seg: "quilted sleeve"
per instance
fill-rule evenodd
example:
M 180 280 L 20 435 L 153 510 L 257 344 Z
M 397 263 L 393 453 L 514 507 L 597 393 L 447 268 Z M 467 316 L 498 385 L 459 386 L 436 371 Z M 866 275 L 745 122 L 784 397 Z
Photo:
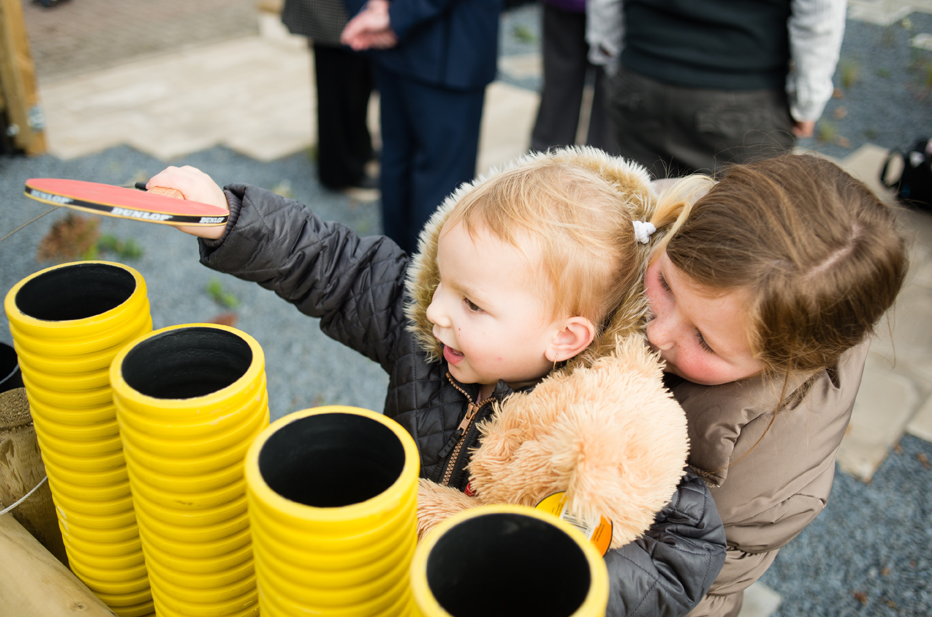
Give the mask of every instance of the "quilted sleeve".
M 683 477 L 671 501 L 657 516 L 654 523 L 642 537 L 618 549 L 609 551 L 605 556 L 610 578 L 610 594 L 607 617 L 631 617 L 635 616 L 672 617 L 685 615 L 703 598 L 723 566 L 725 558 L 725 535 L 723 525 L 708 489 L 699 477 L 690 472 Z
M 383 236 L 361 237 L 344 225 L 324 221 L 302 204 L 256 187 L 245 185 L 229 185 L 225 190 L 231 211 L 231 222 L 220 241 L 200 241 L 201 262 L 212 269 L 254 282 L 271 290 L 309 316 L 321 318 L 321 329 L 329 336 L 379 363 L 387 370 L 393 361 L 396 338 L 405 336 L 403 306 L 404 277 L 408 256 L 389 239 Z

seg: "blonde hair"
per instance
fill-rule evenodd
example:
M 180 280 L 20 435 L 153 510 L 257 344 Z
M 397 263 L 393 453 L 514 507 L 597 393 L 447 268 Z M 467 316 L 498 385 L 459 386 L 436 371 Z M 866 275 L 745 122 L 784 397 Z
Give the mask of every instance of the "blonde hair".
M 546 299 L 551 302 L 553 319 L 562 315 L 587 317 L 599 330 L 613 308 L 618 306 L 639 277 L 639 248 L 634 236 L 631 206 L 618 187 L 595 171 L 559 157 L 547 156 L 537 158 L 500 174 L 481 184 L 462 197 L 450 214 L 444 226 L 448 228 L 462 222 L 472 236 L 480 226 L 522 251 L 520 241 L 527 238 L 540 249 L 542 257 L 540 268 L 544 276 Z
M 808 374 L 834 366 L 842 353 L 864 340 L 897 297 L 909 266 L 904 236 L 898 231 L 894 211 L 863 184 L 829 161 L 810 155 L 787 155 L 727 169 L 725 177 L 692 205 L 687 195 L 709 181 L 697 179 L 685 183 L 675 192 L 662 197 L 652 222 L 667 233 L 655 246 L 654 257 L 664 250 L 674 266 L 699 285 L 715 291 L 749 290 L 752 298 L 748 311 L 752 326 L 749 335 L 751 348 L 770 374 Z

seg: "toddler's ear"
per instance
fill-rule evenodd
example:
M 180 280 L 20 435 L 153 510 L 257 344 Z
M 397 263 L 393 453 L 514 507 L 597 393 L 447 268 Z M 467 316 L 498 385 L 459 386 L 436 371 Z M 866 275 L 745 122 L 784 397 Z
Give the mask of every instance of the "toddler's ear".
M 577 355 L 587 348 L 594 339 L 595 328 L 591 321 L 584 317 L 576 316 L 568 318 L 559 324 L 560 328 L 554 336 L 546 352 L 547 359 L 552 362 L 558 362 L 567 360 Z

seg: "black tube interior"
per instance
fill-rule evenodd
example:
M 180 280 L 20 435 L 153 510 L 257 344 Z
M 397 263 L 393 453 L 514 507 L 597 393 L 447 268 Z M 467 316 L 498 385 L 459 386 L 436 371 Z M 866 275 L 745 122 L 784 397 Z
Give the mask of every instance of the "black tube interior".
M 426 572 L 428 584 L 435 598 L 446 611 L 455 617 L 512 617 L 516 615 L 534 615 L 538 617 L 567 617 L 579 609 L 586 597 L 590 584 L 589 566 L 584 554 L 578 545 L 560 529 L 536 518 L 510 513 L 492 513 L 467 520 L 452 528 L 440 538 L 428 557 Z
M 405 465 L 405 453 L 402 443 L 389 428 L 378 422 L 360 415 L 335 412 L 308 416 L 285 425 L 268 438 L 259 455 L 259 469 L 267 485 L 284 498 L 313 507 L 340 507 L 363 502 L 384 492 L 398 479 Z
M 167 331 L 144 340 L 127 353 L 122 363 L 122 375 L 127 384 L 135 390 L 145 395 L 161 399 L 184 399 L 207 395 L 229 386 L 245 375 L 253 360 L 252 351 L 247 342 L 234 333 L 219 329 L 195 326 Z
M 5 343 L 0 343 L 0 393 L 8 391 L 17 388 L 23 387 L 23 382 L 18 363 L 18 357 L 13 347 Z
M 108 264 L 88 263 L 69 265 L 46 272 L 25 283 L 16 294 L 15 301 L 18 308 L 24 315 L 44 321 L 64 321 L 88 318 L 112 310 L 130 298 L 136 289 L 135 277 L 127 270 Z

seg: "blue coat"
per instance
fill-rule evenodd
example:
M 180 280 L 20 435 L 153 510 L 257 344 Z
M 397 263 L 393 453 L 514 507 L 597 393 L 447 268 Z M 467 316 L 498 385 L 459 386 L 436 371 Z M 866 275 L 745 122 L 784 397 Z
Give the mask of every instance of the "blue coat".
M 488 85 L 496 77 L 499 21 L 503 4 L 501 0 L 392 0 L 389 11 L 390 23 L 399 40 L 398 45 L 392 49 L 371 51 L 371 58 L 383 69 L 421 82 L 458 90 L 473 90 Z M 345 0 L 349 13 L 354 16 L 362 9 L 366 0 Z

